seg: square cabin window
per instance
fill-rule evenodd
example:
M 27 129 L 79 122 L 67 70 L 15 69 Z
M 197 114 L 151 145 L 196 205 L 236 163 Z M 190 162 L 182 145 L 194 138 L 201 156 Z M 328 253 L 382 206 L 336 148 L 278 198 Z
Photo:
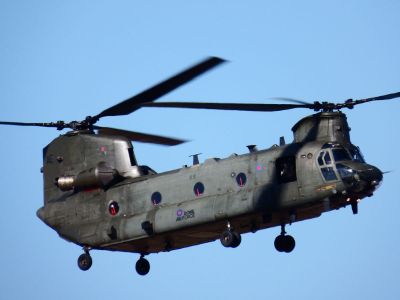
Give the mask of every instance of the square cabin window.
M 276 173 L 278 180 L 279 183 L 286 183 L 290 182 L 295 181 L 297 180 L 296 171 L 295 157 L 293 156 L 288 156 L 286 157 L 281 157 L 277 159 L 275 163 L 276 167 Z

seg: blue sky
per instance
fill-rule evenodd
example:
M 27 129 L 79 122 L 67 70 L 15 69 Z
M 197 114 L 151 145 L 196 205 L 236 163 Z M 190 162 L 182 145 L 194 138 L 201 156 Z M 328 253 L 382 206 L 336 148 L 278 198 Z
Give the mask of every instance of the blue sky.
M 308 101 L 341 101 L 351 98 L 357 99 L 400 91 L 399 1 L 184 1 L 0 1 L 0 121 L 40 122 L 81 120 L 133 95 L 212 54 L 231 61 L 166 96 L 159 101 L 234 101 L 259 103 L 272 102 L 271 97 L 291 97 Z M 287 255 L 274 251 L 273 242 L 279 227 L 243 236 L 241 245 L 236 249 L 225 249 L 217 242 L 168 253 L 151 255 L 152 272 L 146 277 L 137 276 L 133 268 L 138 255 L 93 251 L 94 265 L 89 272 L 81 272 L 75 264 L 81 252 L 80 248 L 61 239 L 36 217 L 36 211 L 42 204 L 41 152 L 43 147 L 60 134 L 53 129 L 0 127 L 2 176 L 1 191 L 2 215 L 0 219 L 0 297 L 6 299 L 103 299 L 110 297 L 121 299 L 189 298 L 194 299 L 294 299 L 339 299 L 399 299 L 398 272 L 400 261 L 398 182 L 400 167 L 398 122 L 400 99 L 390 101 L 366 104 L 347 112 L 353 142 L 361 147 L 367 161 L 390 173 L 385 175 L 383 184 L 373 197 L 361 202 L 359 215 L 353 217 L 350 208 L 325 214 L 317 219 L 294 224 L 286 230 L 297 239 L 294 253 Z M 269 113 L 220 112 L 144 108 L 129 116 L 101 119 L 101 125 L 185 138 L 191 142 L 175 147 L 167 147 L 134 143 L 138 160 L 160 172 L 178 168 L 191 162 L 189 155 L 201 152 L 200 159 L 228 156 L 232 153 L 245 153 L 247 144 L 257 144 L 262 150 L 278 142 L 282 134 L 288 142 L 292 140 L 291 128 L 296 121 L 313 112 L 304 110 Z

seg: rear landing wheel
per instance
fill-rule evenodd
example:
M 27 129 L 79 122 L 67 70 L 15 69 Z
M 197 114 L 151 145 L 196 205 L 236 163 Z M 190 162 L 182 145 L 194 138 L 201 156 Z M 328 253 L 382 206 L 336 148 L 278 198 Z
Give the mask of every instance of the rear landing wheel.
M 284 247 L 284 243 L 285 235 L 280 235 L 275 238 L 274 245 L 277 251 L 279 252 L 283 252 Z
M 89 270 L 92 265 L 92 259 L 89 253 L 84 253 L 79 256 L 77 263 L 78 263 L 78 267 L 83 271 L 85 271 Z
M 220 239 L 221 243 L 224 247 L 228 247 L 235 248 L 239 246 L 241 242 L 241 235 L 235 231 L 231 230 L 225 230 L 221 235 Z
M 284 252 L 289 253 L 293 251 L 295 247 L 295 240 L 292 236 L 288 235 L 286 235 L 284 241 Z
M 235 231 L 232 232 L 234 236 L 234 241 L 232 245 L 230 246 L 233 248 L 235 248 L 239 246 L 241 242 L 241 235 Z
M 140 275 L 144 276 L 144 275 L 148 274 L 148 273 L 150 269 L 150 265 L 149 261 L 142 256 L 141 257 L 136 263 L 136 272 Z

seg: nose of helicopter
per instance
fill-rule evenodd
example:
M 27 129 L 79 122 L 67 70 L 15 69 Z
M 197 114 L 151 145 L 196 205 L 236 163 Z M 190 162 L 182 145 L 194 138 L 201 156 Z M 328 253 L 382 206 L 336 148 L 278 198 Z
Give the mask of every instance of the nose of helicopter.
M 349 162 L 345 164 L 337 164 L 337 167 L 340 174 L 344 183 L 348 186 L 351 191 L 355 193 L 359 196 L 368 196 L 372 194 L 379 186 L 382 181 L 383 177 L 383 173 L 376 167 L 368 164 L 355 162 Z
M 357 182 L 354 186 L 354 191 L 359 193 L 360 195 L 369 196 L 379 187 L 381 182 L 383 178 L 383 174 L 377 167 L 367 164 L 361 164 L 356 170 L 356 178 Z
M 365 165 L 365 169 L 364 167 L 363 169 L 358 171 L 359 176 L 361 180 L 367 183 L 372 188 L 376 189 L 382 181 L 383 179 L 383 174 L 381 170 L 380 171 L 377 167 L 370 165 Z

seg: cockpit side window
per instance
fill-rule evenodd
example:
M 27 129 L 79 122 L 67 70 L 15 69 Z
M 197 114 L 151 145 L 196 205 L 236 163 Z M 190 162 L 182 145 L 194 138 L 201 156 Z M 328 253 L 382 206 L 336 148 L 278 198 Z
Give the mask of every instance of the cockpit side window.
M 334 167 L 325 167 L 320 169 L 326 181 L 337 180 L 337 177 L 333 168 Z
M 324 156 L 324 160 L 326 165 L 330 165 L 332 161 L 331 157 L 328 151 L 327 151 Z
M 318 157 L 318 164 L 321 166 L 324 164 L 323 159 L 324 152 L 320 152 L 320 153 Z
M 334 166 L 332 165 L 333 161 L 332 162 L 332 157 L 329 150 L 322 150 L 319 155 L 317 160 L 321 170 L 321 172 L 326 182 L 327 181 L 337 180 L 337 176 L 335 172 Z

